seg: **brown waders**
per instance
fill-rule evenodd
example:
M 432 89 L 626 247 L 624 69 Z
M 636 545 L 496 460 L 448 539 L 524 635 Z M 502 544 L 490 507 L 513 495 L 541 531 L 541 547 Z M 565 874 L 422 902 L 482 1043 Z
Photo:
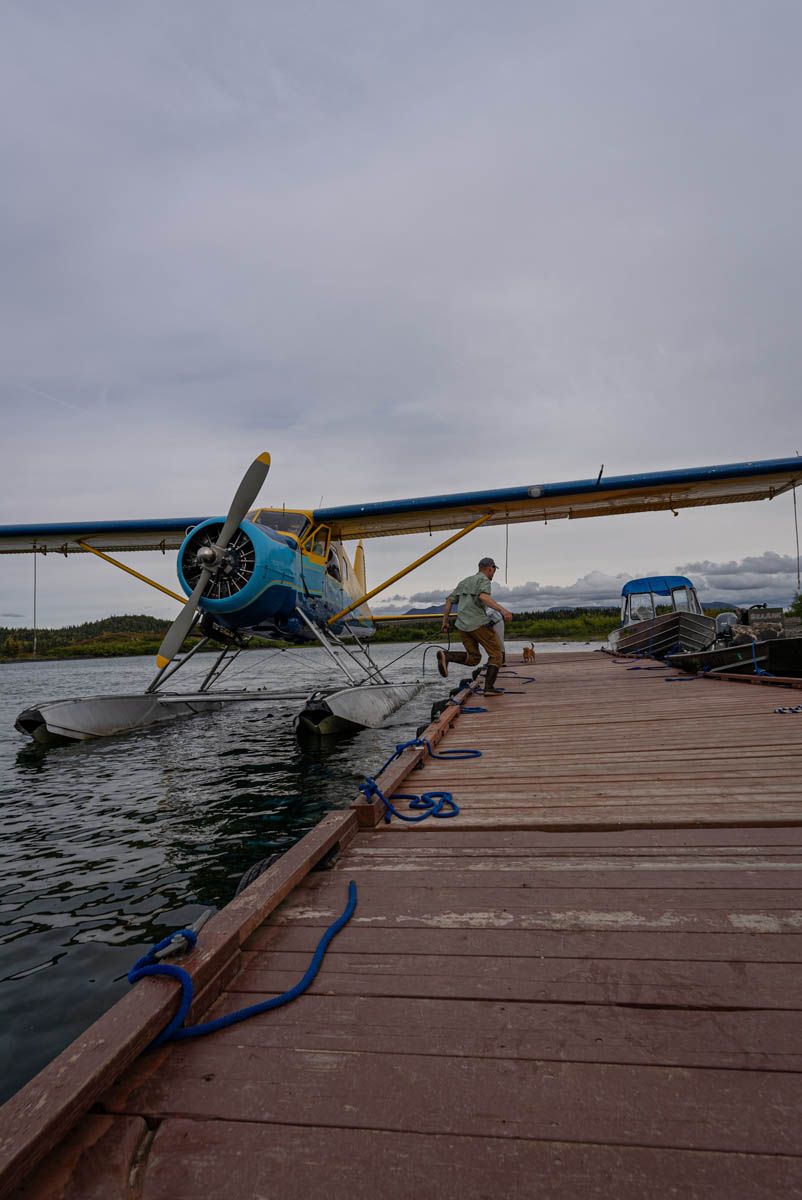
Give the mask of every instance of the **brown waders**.
M 503 660 L 503 651 L 501 643 L 493 627 L 488 624 L 471 631 L 457 630 L 466 652 L 441 651 L 437 653 L 438 668 L 441 675 L 447 676 L 449 662 L 475 667 L 480 661 L 480 647 L 484 648 L 488 656 L 484 694 L 502 694 L 494 687 L 498 672 Z

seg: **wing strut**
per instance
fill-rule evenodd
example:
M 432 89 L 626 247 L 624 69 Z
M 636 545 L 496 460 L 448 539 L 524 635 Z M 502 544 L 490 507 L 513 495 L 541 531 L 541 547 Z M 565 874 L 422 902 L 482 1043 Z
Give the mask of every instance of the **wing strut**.
M 483 515 L 436 547 L 425 554 L 394 575 L 390 577 L 329 619 L 327 624 L 332 625 L 357 608 L 428 560 L 435 556 L 455 542 L 489 520 L 493 513 L 489 512 Z
M 185 603 L 186 598 L 176 593 L 103 552 L 97 549 L 87 542 L 78 539 L 77 543 L 83 550 L 88 551 L 152 587 L 173 598 L 180 603 Z

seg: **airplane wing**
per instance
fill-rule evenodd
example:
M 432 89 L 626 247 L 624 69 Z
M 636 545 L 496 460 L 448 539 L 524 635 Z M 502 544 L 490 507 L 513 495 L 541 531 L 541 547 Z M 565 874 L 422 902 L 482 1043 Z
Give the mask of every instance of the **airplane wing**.
M 486 525 L 578 518 L 685 508 L 773 498 L 802 481 L 802 456 L 659 472 L 555 483 L 536 484 L 479 492 L 470 492 L 316 509 L 312 519 L 329 526 L 335 538 L 357 539 L 462 528 L 485 514 L 490 514 Z
M 641 474 L 441 495 L 316 509 L 312 515 L 313 522 L 329 525 L 334 536 L 345 540 L 444 530 L 459 529 L 489 513 L 487 525 L 589 517 L 684 508 L 772 498 L 802 482 L 802 457 L 796 457 Z M 205 520 L 206 516 L 146 520 L 0 526 L 0 554 L 51 551 L 65 554 L 81 552 L 80 540 L 101 551 L 177 550 L 189 528 Z
M 177 518 L 131 521 L 72 522 L 68 523 L 0 526 L 0 554 L 28 553 L 34 550 L 67 554 L 84 552 L 78 542 L 85 541 L 101 552 L 124 551 L 159 550 L 163 552 L 179 548 L 189 528 L 199 523 L 205 517 L 182 517 Z

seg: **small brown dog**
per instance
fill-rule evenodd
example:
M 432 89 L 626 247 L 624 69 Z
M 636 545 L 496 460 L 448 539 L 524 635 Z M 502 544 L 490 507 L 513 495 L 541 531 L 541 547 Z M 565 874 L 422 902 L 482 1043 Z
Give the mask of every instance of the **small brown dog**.
M 523 663 L 535 663 L 535 653 L 534 644 L 530 642 L 530 647 L 523 647 Z

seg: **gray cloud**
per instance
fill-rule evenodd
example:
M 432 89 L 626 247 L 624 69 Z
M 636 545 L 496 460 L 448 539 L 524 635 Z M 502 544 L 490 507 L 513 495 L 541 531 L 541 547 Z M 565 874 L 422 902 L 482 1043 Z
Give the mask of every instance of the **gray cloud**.
M 766 551 L 762 555 L 745 557 L 741 562 L 714 563 L 707 561 L 689 563 L 679 569 L 693 578 L 699 589 L 700 595 L 728 599 L 732 596 L 737 596 L 740 603 L 754 603 L 766 601 L 789 603 L 798 590 L 798 564 L 795 556 Z
M 703 602 L 718 600 L 744 604 L 768 601 L 785 605 L 790 603 L 797 591 L 797 563 L 795 557 L 767 551 L 761 555 L 747 557 L 740 562 L 716 563 L 708 561 L 690 563 L 675 568 L 672 573 L 686 575 L 691 578 Z M 513 611 L 541 610 L 561 606 L 619 606 L 623 584 L 633 577 L 631 573 L 622 572 L 615 575 L 594 571 L 565 586 L 545 585 L 535 582 L 508 587 L 494 582 L 492 595 Z M 447 590 L 435 589 L 414 593 L 407 597 L 395 595 L 386 603 L 375 606 L 377 612 L 403 612 L 410 607 L 440 604 L 448 594 Z M 666 572 L 654 570 L 644 572 L 645 575 L 658 575 Z
M 0 255 L 0 408 L 3 419 L 1 523 L 223 512 L 246 463 L 265 447 L 274 461 L 264 499 L 296 505 L 345 502 L 592 476 L 604 460 L 607 474 L 785 455 L 802 442 L 799 415 L 802 167 L 794 142 L 801 106 L 797 57 L 802 9 L 780 0 L 766 13 L 742 0 L 650 6 L 619 0 L 600 6 L 516 0 L 492 10 L 477 0 L 268 6 L 249 0 L 225 10 L 208 0 L 128 5 L 103 0 L 6 4 L 0 45 Z M 780 501 L 724 519 L 714 512 L 685 513 L 676 523 L 622 518 L 513 542 L 510 581 L 591 579 L 626 561 L 637 573 L 663 561 L 752 556 L 787 537 L 787 505 Z M 123 584 L 87 589 L 87 577 L 62 564 L 53 611 L 90 614 Z M 446 586 L 475 560 L 479 533 L 416 576 L 416 588 Z M 413 548 L 399 543 L 370 546 L 370 572 L 387 577 Z M 7 604 L 24 608 L 26 571 L 2 562 L 0 587 Z M 497 555 L 498 536 L 481 539 Z

